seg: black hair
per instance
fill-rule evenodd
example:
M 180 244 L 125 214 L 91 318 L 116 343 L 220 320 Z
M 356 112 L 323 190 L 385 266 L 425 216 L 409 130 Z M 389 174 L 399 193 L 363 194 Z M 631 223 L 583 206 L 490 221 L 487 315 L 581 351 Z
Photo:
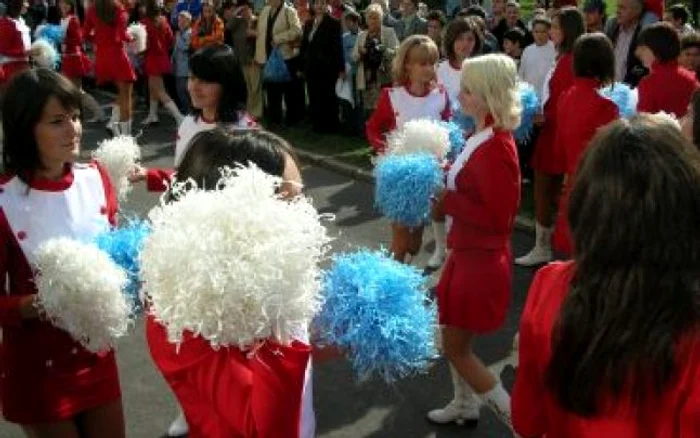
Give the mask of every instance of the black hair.
M 577 8 L 568 6 L 560 9 L 553 19 L 558 19 L 563 36 L 562 41 L 558 48 L 558 54 L 572 53 L 575 42 L 579 36 L 585 33 L 585 25 L 583 15 Z
M 429 12 L 425 18 L 428 21 L 437 21 L 439 22 L 441 27 L 444 27 L 447 22 L 446 16 L 445 15 L 442 11 L 438 10 L 433 10 Z
M 151 20 L 156 27 L 161 27 L 163 20 L 160 19 L 162 15 L 161 8 L 156 0 L 142 0 L 142 4 L 145 8 L 145 16 Z
M 220 44 L 203 47 L 196 51 L 190 59 L 189 64 L 191 75 L 202 81 L 219 84 L 223 88 L 217 112 L 217 122 L 226 123 L 237 123 L 239 119 L 239 113 L 246 108 L 247 94 L 247 88 L 241 65 L 234 51 L 228 46 Z M 201 117 L 201 109 L 193 109 L 194 116 Z
M 505 32 L 503 38 L 513 43 L 517 43 L 520 49 L 525 49 L 526 36 L 524 31 L 517 27 L 515 27 L 510 29 Z
M 258 129 L 250 130 L 236 130 L 228 131 L 218 128 L 217 129 L 203 132 L 194 137 L 177 170 L 175 180 L 181 182 L 192 180 L 201 188 L 208 189 L 214 189 L 221 176 L 221 168 L 230 167 L 252 163 L 269 175 L 282 176 L 285 170 L 286 159 L 289 155 L 298 166 L 297 158 L 291 147 L 284 139 L 270 132 Z
M 483 38 L 476 22 L 471 18 L 466 18 L 458 17 L 451 21 L 446 27 L 443 39 L 443 50 L 448 60 L 454 60 L 455 56 L 454 48 L 454 44 L 461 34 L 470 32 L 474 35 L 475 43 L 472 54 L 473 55 L 480 53 L 483 42 Z
M 47 10 L 46 23 L 52 25 L 60 25 L 61 19 L 61 14 L 57 5 L 51 5 L 53 6 L 49 6 Z
M 672 17 L 676 20 L 680 20 L 683 25 L 687 23 L 690 17 L 689 11 L 686 5 L 682 4 L 674 4 L 667 8 L 667 12 L 671 13 Z
M 485 20 L 486 20 L 487 16 L 487 12 L 486 11 L 481 5 L 474 4 L 466 8 L 465 14 L 468 16 L 476 16 L 480 17 Z
M 574 55 L 574 72 L 577 77 L 591 78 L 596 79 L 602 84 L 607 85 L 612 83 L 615 78 L 615 62 L 614 49 L 610 41 L 605 34 L 598 32 L 581 35 L 574 45 L 573 57 Z
M 24 4 L 24 0 L 8 0 L 6 4 L 6 8 L 5 15 L 11 18 L 16 19 L 20 17 Z
M 35 172 L 41 165 L 40 157 L 34 131 L 35 127 L 41 118 L 45 107 L 51 97 L 55 97 L 66 110 L 81 109 L 81 91 L 69 80 L 53 70 L 41 68 L 35 68 L 17 75 L 10 82 L 5 91 L 2 103 L 2 125 L 4 129 L 3 148 L 2 155 L 4 172 L 15 174 L 25 182 L 29 183 Z
M 696 89 L 691 96 L 690 103 L 692 108 L 693 116 L 693 125 L 692 136 L 694 145 L 700 150 L 700 89 Z
M 634 405 L 641 406 L 648 398 L 656 399 L 673 379 L 678 365 L 684 360 L 678 345 L 689 335 L 696 333 L 700 319 L 700 278 L 698 274 L 700 257 L 700 152 L 687 141 L 673 123 L 653 115 L 641 114 L 629 120 L 618 120 L 601 129 L 585 152 L 577 170 L 567 212 L 574 243 L 575 272 L 552 333 L 551 358 L 546 370 L 545 380 L 549 389 L 564 409 L 584 417 L 593 417 L 604 409 L 600 402 L 603 398 L 617 400 L 629 397 Z
M 114 21 L 116 13 L 117 8 L 116 7 L 115 0 L 93 0 L 93 5 L 94 5 L 97 17 L 104 23 L 111 25 Z
M 637 41 L 637 46 L 644 46 L 649 48 L 659 62 L 667 62 L 676 60 L 680 54 L 681 48 L 680 38 L 677 31 L 670 23 L 664 22 L 657 22 L 645 28 L 639 33 Z

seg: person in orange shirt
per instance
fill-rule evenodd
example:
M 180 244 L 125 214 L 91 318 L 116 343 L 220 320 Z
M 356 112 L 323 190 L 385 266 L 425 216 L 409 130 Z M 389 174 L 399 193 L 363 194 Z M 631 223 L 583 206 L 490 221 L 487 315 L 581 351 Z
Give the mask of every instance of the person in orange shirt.
M 209 45 L 224 44 L 224 24 L 221 18 L 218 17 L 215 11 L 214 3 L 210 0 L 206 0 L 202 2 L 202 15 L 195 23 L 192 28 L 191 45 L 192 49 L 196 50 Z

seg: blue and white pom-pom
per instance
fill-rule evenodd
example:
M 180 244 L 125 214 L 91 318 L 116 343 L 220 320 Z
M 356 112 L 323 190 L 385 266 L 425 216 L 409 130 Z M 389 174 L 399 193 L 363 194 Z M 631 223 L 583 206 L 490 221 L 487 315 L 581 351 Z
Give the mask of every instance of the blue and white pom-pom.
M 450 149 L 450 138 L 448 129 L 444 126 L 442 122 L 428 119 L 417 119 L 406 122 L 403 127 L 394 131 L 387 136 L 387 154 L 392 155 L 402 155 L 420 153 L 428 153 L 434 155 L 440 162 L 444 159 Z
M 474 133 L 476 126 L 474 119 L 470 116 L 465 114 L 459 103 L 460 102 L 454 102 L 452 109 L 452 113 L 451 122 L 455 124 L 461 128 L 465 137 L 470 135 Z
M 449 160 L 454 160 L 459 154 L 462 150 L 466 142 L 465 133 L 459 125 L 453 121 L 447 122 L 441 122 L 442 126 L 443 126 L 448 130 L 450 143 L 450 148 L 446 158 Z
M 394 261 L 387 253 L 362 250 L 351 254 L 337 255 L 324 277 L 323 294 L 325 301 L 321 312 L 315 321 L 314 328 L 319 334 L 318 342 L 322 345 L 335 345 L 346 352 L 359 379 L 364 380 L 375 375 L 388 382 L 392 382 L 425 369 L 436 352 L 434 335 L 436 322 L 436 313 L 434 305 L 425 305 L 426 280 L 416 268 Z
M 136 142 L 135 138 L 130 136 L 118 136 L 111 139 L 105 140 L 101 142 L 96 150 L 92 154 L 93 159 L 104 165 L 108 172 L 112 183 L 117 192 L 118 201 L 124 201 L 131 190 L 132 186 L 128 179 L 129 174 L 134 171 L 141 156 L 140 148 Z
M 150 306 L 150 311 L 165 327 L 171 342 L 180 342 L 185 331 L 200 335 L 214 347 L 233 345 L 246 348 L 259 340 L 274 337 L 284 342 L 294 336 L 284 328 L 307 324 L 320 309 L 321 270 L 319 264 L 328 248 L 329 239 L 320 217 L 308 198 L 302 196 L 284 200 L 278 192 L 282 180 L 252 166 L 225 170 L 216 190 L 208 191 L 196 188 L 194 182 L 175 184 L 171 190 L 177 201 L 157 206 L 149 215 L 152 232 L 146 239 L 140 258 L 142 288 Z
M 425 224 L 430 219 L 431 203 L 431 198 L 443 184 L 443 172 L 436 158 L 432 155 L 424 153 L 422 154 L 398 155 L 388 155 L 380 158 L 375 168 L 375 203 L 379 211 L 385 216 L 391 220 L 407 226 L 417 226 Z
M 55 326 L 66 331 L 77 341 L 90 351 L 95 352 L 105 351 L 114 347 L 118 338 L 125 335 L 131 322 L 132 308 L 122 291 L 127 282 L 127 274 L 110 259 L 108 255 L 93 245 L 66 238 L 57 238 L 46 241 L 35 252 L 35 263 L 38 271 L 35 280 L 37 292 L 37 307 Z
M 140 273 L 139 254 L 143 246 L 145 239 L 151 231 L 147 223 L 139 220 L 131 220 L 125 226 L 99 234 L 94 239 L 95 244 L 103 251 L 109 255 L 111 259 L 127 273 L 128 277 L 128 282 L 124 290 L 128 300 L 132 305 L 134 311 L 140 310 L 142 306 L 142 301 L 139 294 L 140 286 Z
M 522 109 L 520 124 L 513 133 L 515 139 L 517 143 L 521 144 L 529 140 L 533 130 L 535 117 L 540 111 L 540 100 L 533 86 L 525 82 L 520 82 L 518 91 L 520 96 L 520 100 Z
M 63 42 L 65 37 L 65 32 L 64 27 L 59 24 L 45 24 L 37 27 L 35 31 L 35 39 L 44 39 L 52 43 L 55 48 L 59 48 Z
M 44 39 L 37 39 L 31 46 L 30 52 L 34 63 L 41 68 L 56 69 L 60 60 L 60 56 L 52 42 Z
M 600 89 L 599 92 L 602 96 L 612 100 L 618 108 L 621 117 L 625 118 L 629 118 L 635 115 L 637 111 L 638 95 L 637 90 L 633 89 L 628 85 L 620 82 L 614 82 L 616 83 Z

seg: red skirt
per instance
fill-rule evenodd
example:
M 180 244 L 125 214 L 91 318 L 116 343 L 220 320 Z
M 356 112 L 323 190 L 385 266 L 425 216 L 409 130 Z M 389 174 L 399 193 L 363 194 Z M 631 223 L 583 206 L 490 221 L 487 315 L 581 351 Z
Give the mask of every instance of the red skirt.
M 135 82 L 136 76 L 124 48 L 120 46 L 111 46 L 105 47 L 95 46 L 95 77 L 98 84 L 113 82 Z
M 68 420 L 80 413 L 118 400 L 121 396 L 118 374 L 114 353 L 94 354 L 84 349 L 65 332 L 42 321 L 24 321 L 21 328 L 3 327 L 2 356 L 0 360 L 0 392 L 3 416 L 9 422 L 21 424 L 33 424 Z
M 63 54 L 61 61 L 61 73 L 68 78 L 81 78 L 89 73 L 92 67 L 90 59 L 83 52 L 72 54 Z
M 565 173 L 566 169 L 565 157 L 563 155 L 563 148 L 556 145 L 556 127 L 554 123 L 545 121 L 542 127 L 536 143 L 532 159 L 530 164 L 534 170 L 543 173 L 553 175 L 560 175 Z
M 6 85 L 14 76 L 30 68 L 29 62 L 24 61 L 18 62 L 13 62 L 2 64 L 2 75 L 0 75 L 0 84 Z
M 165 55 L 150 55 L 146 54 L 144 61 L 144 71 L 146 76 L 161 76 L 172 72 L 172 65 L 169 56 Z
M 502 326 L 506 317 L 511 298 L 512 276 L 512 255 L 510 247 L 499 250 L 474 249 L 452 250 L 447 260 L 436 291 L 440 325 L 452 326 L 479 333 L 484 333 L 496 330 Z

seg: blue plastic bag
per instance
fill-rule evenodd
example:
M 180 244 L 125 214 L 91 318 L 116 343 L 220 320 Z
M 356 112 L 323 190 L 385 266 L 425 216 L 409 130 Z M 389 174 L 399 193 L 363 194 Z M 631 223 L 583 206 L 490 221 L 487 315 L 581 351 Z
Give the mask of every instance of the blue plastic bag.
M 271 53 L 263 71 L 263 77 L 264 81 L 275 83 L 279 83 L 288 82 L 292 79 L 284 59 L 281 54 L 278 48 L 274 48 Z

